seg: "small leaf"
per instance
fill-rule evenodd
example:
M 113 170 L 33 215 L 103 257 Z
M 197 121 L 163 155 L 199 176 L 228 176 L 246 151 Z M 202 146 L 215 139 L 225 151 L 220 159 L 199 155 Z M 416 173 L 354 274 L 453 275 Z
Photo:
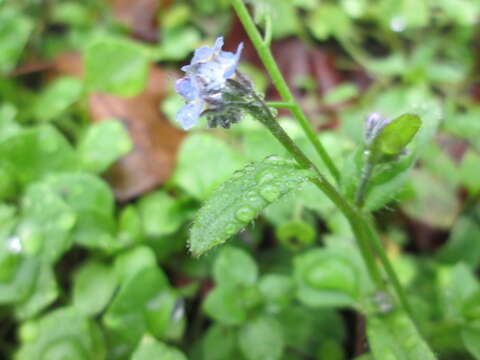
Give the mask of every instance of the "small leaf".
M 211 291 L 210 291 L 203 305 L 206 313 L 215 320 L 226 325 L 238 325 L 244 323 L 247 318 L 247 310 L 244 298 L 244 294 L 240 292 L 238 287 L 233 285 L 226 284 L 216 287 Z
M 187 137 L 182 143 L 177 156 L 177 165 L 174 176 L 174 182 L 177 184 L 189 194 L 198 199 L 204 200 L 212 194 L 212 191 L 228 178 L 243 163 L 237 153 L 223 141 L 208 134 L 194 134 Z
M 191 231 L 190 242 L 190 249 L 195 256 L 199 256 L 211 248 L 224 242 L 243 228 L 258 215 L 267 206 L 289 192 L 301 186 L 311 174 L 309 170 L 302 170 L 295 166 L 293 162 L 273 156 L 258 163 L 249 164 L 245 168 L 234 173 L 233 177 L 217 190 L 198 212 Z
M 399 155 L 411 141 L 420 128 L 421 126 L 421 120 L 417 115 L 409 114 L 405 114 L 396 118 L 383 128 L 374 140 L 370 148 L 372 161 L 375 162 L 393 158 Z
M 117 281 L 113 269 L 99 262 L 89 262 L 81 267 L 74 275 L 73 286 L 73 305 L 84 314 L 88 316 L 94 316 L 101 312 L 110 300 L 117 285 Z
M 280 323 L 273 318 L 264 316 L 256 319 L 243 326 L 240 330 L 239 335 L 239 346 L 247 360 L 276 360 L 281 358 L 282 356 L 285 344 L 283 332 Z
M 358 295 L 358 272 L 349 259 L 326 249 L 314 249 L 295 257 L 294 264 L 295 268 L 294 273 L 295 278 L 298 288 L 297 297 L 304 303 L 310 306 L 348 306 L 354 304 Z
M 146 49 L 139 44 L 125 39 L 107 38 L 96 40 L 87 46 L 85 54 L 86 83 L 89 90 L 105 92 L 127 97 L 134 96 L 141 92 L 145 86 L 148 74 L 149 66 L 149 55 Z
M 168 280 L 162 271 L 156 266 L 150 266 L 138 271 L 126 280 L 120 288 L 103 317 L 103 321 L 104 325 L 125 343 L 132 346 L 138 342 L 147 329 L 147 320 L 145 314 L 149 302 L 156 298 L 161 292 L 168 288 Z
M 131 360 L 150 360 L 154 359 L 169 360 L 187 360 L 186 356 L 179 350 L 175 348 L 158 341 L 154 338 L 146 336 L 144 337 L 135 351 L 132 355 Z
M 213 360 L 223 360 L 227 359 L 232 360 L 237 360 L 243 358 L 238 352 L 239 352 L 237 345 L 237 330 L 232 327 L 228 327 L 217 324 L 214 324 L 207 329 L 202 342 L 202 353 L 204 359 Z
M 80 165 L 83 170 L 98 173 L 102 173 L 117 160 L 128 153 L 132 148 L 132 142 L 127 131 L 120 121 L 114 120 L 110 120 L 97 123 L 89 127 L 85 136 L 81 141 L 78 148 Z
M 16 175 L 18 181 L 23 185 L 34 180 L 39 179 L 47 173 L 54 172 L 72 170 L 76 168 L 76 157 L 72 148 L 63 135 L 58 132 L 55 128 L 48 125 L 44 125 L 19 132 L 0 143 L 0 162 L 5 162 L 9 164 Z
M 227 247 L 221 249 L 220 253 L 217 257 L 214 264 L 213 271 L 214 278 L 217 284 L 229 284 L 252 285 L 256 282 L 258 271 L 256 263 L 249 254 L 242 250 L 234 247 L 227 246 Z
M 435 360 L 436 358 L 433 353 L 418 332 L 415 326 L 405 314 L 400 312 L 395 312 L 385 315 L 371 316 L 367 318 L 367 334 L 372 352 L 376 360 Z
M 4 74 L 14 69 L 21 54 L 23 49 L 27 42 L 31 32 L 34 27 L 34 22 L 29 18 L 19 13 L 12 11 L 7 7 L 3 7 L 6 8 L 0 14 L 0 42 L 2 45 L 2 50 L 0 53 L 0 73 Z
M 34 116 L 40 121 L 49 121 L 61 115 L 66 109 L 80 98 L 82 90 L 82 81 L 77 78 L 66 76 L 57 79 L 44 90 L 36 100 L 33 106 Z
M 476 360 L 480 360 L 480 321 L 477 321 L 469 325 L 463 329 L 461 334 L 464 344 L 467 349 L 473 356 Z
M 37 271 L 37 278 L 31 293 L 29 297 L 15 306 L 15 313 L 17 318 L 22 319 L 30 318 L 38 314 L 42 310 L 52 303 L 58 297 L 58 289 L 54 273 L 52 269 L 49 265 L 45 264 Z
M 22 360 L 27 360 L 36 359 L 40 360 L 59 359 L 73 359 L 77 360 L 90 359 L 101 359 L 105 358 L 105 351 L 102 338 L 97 335 L 98 330 L 92 322 L 73 308 L 60 308 L 49 313 L 38 320 L 26 323 L 20 330 L 22 341 L 21 349 L 16 354 L 15 359 Z

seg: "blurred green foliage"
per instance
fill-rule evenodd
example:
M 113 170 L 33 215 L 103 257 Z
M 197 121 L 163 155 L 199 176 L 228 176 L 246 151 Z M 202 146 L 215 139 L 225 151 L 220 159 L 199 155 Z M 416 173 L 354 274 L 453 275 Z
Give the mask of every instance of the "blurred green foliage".
M 480 359 L 480 284 L 477 277 L 480 260 L 480 107 L 478 91 L 478 27 L 480 4 L 477 0 L 250 0 L 261 28 L 267 15 L 272 17 L 274 40 L 296 37 L 309 46 L 334 51 L 336 69 L 349 76 L 316 102 L 333 108 L 340 125 L 318 135 L 342 172 L 341 189 L 346 197 L 353 200 L 363 166 L 362 130 L 364 116 L 376 110 L 393 119 L 408 111 L 422 118 L 422 127 L 399 161 L 378 165 L 365 195 L 365 208 L 377 212 L 384 243 L 421 321 L 420 330 L 435 352 L 434 356 L 418 336 L 417 330 L 398 309 L 389 309 L 390 300 L 371 296 L 372 287 L 345 220 L 334 206 L 311 185 L 300 186 L 307 175 L 284 160 L 267 177 L 261 162 L 268 156 L 286 156 L 273 137 L 252 119 L 246 119 L 226 133 L 195 131 L 184 139 L 177 155 L 174 173 L 166 184 L 127 203 L 117 203 L 112 189 L 104 176 L 112 164 L 136 148 L 121 118 L 92 123 L 86 106 L 89 94 L 99 91 L 123 97 L 137 96 L 145 87 L 151 62 L 177 69 L 197 47 L 227 33 L 233 24 L 228 0 L 173 1 L 156 12 L 158 42 L 136 41 L 132 29 L 116 19 L 109 4 L 102 0 L 4 0 L 0 2 L 0 304 L 1 357 L 30 360 L 90 359 L 241 360 L 347 359 L 355 356 L 355 341 L 365 341 L 354 337 L 353 310 L 367 316 L 366 333 L 370 346 L 359 360 Z M 25 64 L 46 63 L 71 50 L 83 54 L 85 79 L 62 75 L 52 80 L 38 73 L 16 73 Z M 285 116 L 279 121 L 309 155 L 314 153 L 297 124 Z M 172 86 L 169 97 L 159 105 L 172 120 L 179 103 Z M 191 229 L 193 251 L 198 254 L 234 235 L 230 242 L 195 260 L 186 250 Z M 306 100 L 315 97 L 316 79 L 301 74 Z M 408 141 L 397 143 L 385 137 L 379 146 L 396 156 Z M 203 200 L 217 211 L 192 222 Z M 268 83 L 262 71 L 251 66 L 246 71 L 259 85 Z M 243 168 L 250 173 L 248 182 L 240 182 L 234 171 Z M 355 71 L 368 79 L 368 88 L 356 82 Z M 433 244 L 423 244 L 421 236 L 434 232 Z M 314 112 L 315 126 L 325 120 Z M 195 242 L 200 232 L 209 243 Z M 216 189 L 233 175 L 222 191 Z M 256 181 L 267 185 L 257 190 Z

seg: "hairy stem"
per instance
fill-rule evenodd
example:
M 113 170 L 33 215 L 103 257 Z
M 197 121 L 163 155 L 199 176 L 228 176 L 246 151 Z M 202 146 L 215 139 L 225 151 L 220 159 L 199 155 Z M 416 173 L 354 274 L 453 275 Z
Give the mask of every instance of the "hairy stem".
M 278 123 L 271 111 L 259 96 L 254 95 L 255 105 L 247 108 L 263 125 L 267 127 L 277 140 L 281 143 L 297 162 L 302 167 L 314 170 L 316 174 L 311 180 L 320 190 L 326 194 L 329 198 L 342 212 L 346 216 L 357 239 L 358 246 L 368 270 L 370 276 L 378 288 L 384 290 L 386 285 L 382 278 L 381 272 L 375 259 L 374 253 L 370 247 L 368 240 L 368 235 L 364 229 L 361 220 L 356 211 L 342 196 L 295 143 Z
M 323 175 L 318 169 L 289 136 L 279 124 L 272 112 L 259 96 L 253 94 L 254 104 L 247 105 L 247 110 L 265 126 L 266 126 L 275 137 L 286 149 L 298 163 L 300 166 L 314 170 L 316 174 L 311 180 L 342 212 L 349 222 L 357 242 L 359 250 L 366 266 L 370 277 L 375 284 L 378 290 L 387 291 L 387 285 L 383 279 L 381 270 L 376 262 L 375 253 L 377 254 L 402 308 L 414 321 L 412 311 L 405 293 L 389 260 L 378 236 L 369 219 L 357 208 L 349 203 Z
M 268 42 L 265 42 L 260 33 L 255 25 L 242 0 L 231 0 L 234 8 L 247 33 L 270 76 L 274 85 L 285 102 L 292 105 L 288 108 L 299 122 L 303 130 L 322 160 L 325 164 L 337 182 L 340 177 L 339 172 L 329 155 L 319 140 L 311 125 L 289 88 L 269 48 Z

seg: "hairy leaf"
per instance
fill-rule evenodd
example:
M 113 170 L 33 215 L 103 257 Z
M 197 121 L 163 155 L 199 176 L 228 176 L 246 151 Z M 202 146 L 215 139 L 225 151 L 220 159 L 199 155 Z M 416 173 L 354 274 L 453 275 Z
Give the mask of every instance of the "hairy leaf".
M 405 314 L 398 312 L 386 315 L 372 316 L 367 319 L 367 334 L 372 352 L 376 360 L 415 360 L 419 359 L 426 360 L 435 360 L 436 358 L 428 346 L 418 332 L 415 326 Z
M 285 194 L 297 188 L 308 179 L 310 171 L 299 169 L 293 162 L 282 159 L 276 156 L 271 156 L 260 162 L 250 164 L 235 173 L 232 178 L 214 192 L 213 196 L 205 203 L 196 216 L 191 232 L 190 243 L 190 249 L 195 256 L 199 256 L 211 248 L 224 242 L 243 228 L 261 212 L 265 207 Z

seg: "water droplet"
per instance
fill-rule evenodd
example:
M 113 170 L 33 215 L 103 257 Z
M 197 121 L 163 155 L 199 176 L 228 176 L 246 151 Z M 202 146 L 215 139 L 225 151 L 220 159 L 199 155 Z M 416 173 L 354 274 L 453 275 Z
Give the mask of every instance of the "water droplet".
M 277 186 L 269 185 L 265 185 L 260 191 L 261 196 L 262 196 L 266 201 L 271 202 L 275 200 L 280 196 L 280 192 L 278 187 Z
M 244 174 L 245 173 L 241 170 L 238 170 L 234 172 L 232 176 L 233 179 L 234 177 L 234 179 L 242 177 Z
M 390 28 L 395 32 L 400 32 L 404 31 L 406 27 L 406 23 L 404 18 L 402 17 L 404 16 L 396 16 L 392 18 L 390 22 Z
M 242 206 L 242 207 L 238 209 L 235 215 L 238 220 L 244 222 L 248 222 L 253 219 L 255 215 L 255 210 L 248 206 Z
M 257 181 L 260 185 L 271 181 L 275 179 L 275 175 L 272 171 L 268 169 L 263 169 L 257 176 Z
M 251 190 L 251 191 L 246 192 L 244 196 L 245 199 L 250 202 L 258 202 L 260 199 L 256 191 Z
M 19 237 L 17 236 L 11 236 L 7 241 L 7 247 L 10 252 L 17 254 L 21 252 L 22 250 L 22 244 Z
M 265 160 L 265 161 L 270 162 L 277 162 L 281 160 L 282 160 L 282 158 L 276 155 L 272 155 L 268 156 Z
M 244 167 L 244 171 L 250 172 L 254 170 L 255 170 L 255 166 L 252 164 L 248 164 Z
M 231 236 L 235 234 L 237 231 L 237 226 L 235 224 L 231 223 L 232 224 L 228 224 L 225 228 L 225 233 L 227 236 Z

